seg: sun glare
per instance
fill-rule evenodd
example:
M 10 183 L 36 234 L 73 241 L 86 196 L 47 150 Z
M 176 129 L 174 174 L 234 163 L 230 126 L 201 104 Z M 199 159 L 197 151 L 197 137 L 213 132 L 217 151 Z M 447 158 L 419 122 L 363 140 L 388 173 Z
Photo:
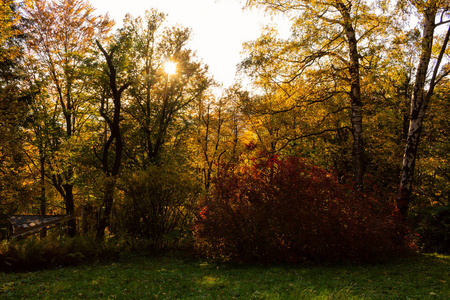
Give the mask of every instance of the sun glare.
M 172 75 L 176 73 L 177 65 L 176 63 L 169 61 L 167 61 L 164 66 L 165 71 L 168 75 Z

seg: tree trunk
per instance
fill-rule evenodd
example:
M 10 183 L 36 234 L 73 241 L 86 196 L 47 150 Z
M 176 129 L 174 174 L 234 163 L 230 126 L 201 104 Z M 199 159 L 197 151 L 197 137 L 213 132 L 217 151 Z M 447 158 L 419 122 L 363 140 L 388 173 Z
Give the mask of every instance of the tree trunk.
M 100 208 L 99 213 L 99 219 L 96 236 L 97 240 L 101 240 L 104 238 L 105 234 L 106 227 L 110 226 L 110 217 L 114 200 L 114 192 L 116 183 L 116 179 L 113 177 L 109 177 L 105 180 L 104 187 L 104 192 L 103 207 Z
M 40 214 L 43 216 L 47 215 L 46 214 L 46 198 L 45 177 L 45 159 L 44 150 L 40 149 L 39 151 L 40 159 L 40 186 L 41 190 L 40 203 Z M 46 228 L 43 228 L 40 233 L 40 238 L 45 238 L 47 234 L 47 232 Z
M 427 74 L 432 52 L 434 32 L 436 26 L 435 21 L 437 10 L 433 8 L 424 11 L 423 34 L 421 46 L 421 55 L 417 70 L 411 102 L 409 127 L 406 142 L 403 159 L 400 182 L 399 191 L 397 198 L 397 207 L 399 211 L 399 216 L 402 220 L 406 219 L 411 200 L 413 179 L 416 160 L 418 147 L 422 130 L 422 123 L 432 91 L 426 94 L 425 90 L 425 86 Z M 433 86 L 434 82 L 429 84 Z
M 117 85 L 117 71 L 113 61 L 113 50 L 109 53 L 104 49 L 98 41 L 96 43 L 105 58 L 109 71 L 108 73 L 109 81 L 106 87 L 110 89 L 114 106 L 112 118 L 104 108 L 107 99 L 102 99 L 100 113 L 108 125 L 110 131 L 110 135 L 103 147 L 103 152 L 101 160 L 103 172 L 106 177 L 104 184 L 104 194 L 103 203 L 99 210 L 99 218 L 96 235 L 97 239 L 103 239 L 105 234 L 106 227 L 110 226 L 110 216 L 114 202 L 114 192 L 116 184 L 116 180 L 120 170 L 122 160 L 123 146 L 123 142 L 120 125 L 121 117 L 121 96 L 131 83 L 129 81 L 119 88 Z M 110 158 L 110 152 L 113 152 L 113 163 L 111 169 Z
M 74 216 L 74 204 L 73 189 L 73 185 L 71 184 L 64 184 L 63 187 L 65 191 L 65 196 L 66 214 Z M 68 230 L 67 233 L 69 237 L 75 237 L 76 235 L 76 220 L 73 218 L 67 221 Z
M 343 19 L 343 25 L 347 39 L 349 50 L 349 69 L 350 81 L 351 117 L 353 140 L 353 172 L 355 187 L 358 191 L 362 191 L 364 187 L 364 156 L 363 133 L 362 118 L 363 120 L 362 105 L 359 65 L 359 55 L 357 45 L 356 33 L 353 27 L 350 12 L 351 6 L 348 7 L 341 2 L 339 2 L 338 7 Z

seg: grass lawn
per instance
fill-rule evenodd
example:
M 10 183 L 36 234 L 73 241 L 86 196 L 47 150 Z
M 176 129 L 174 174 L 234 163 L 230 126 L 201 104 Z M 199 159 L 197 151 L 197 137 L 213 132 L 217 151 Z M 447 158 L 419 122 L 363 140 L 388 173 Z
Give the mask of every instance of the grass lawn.
M 450 299 L 450 256 L 430 255 L 422 255 L 385 264 L 338 266 L 290 266 L 286 265 L 254 266 L 244 266 L 212 264 L 169 256 L 157 257 L 133 256 L 121 259 L 115 263 L 86 265 L 25 273 L 0 273 L 0 299 L 177 299 L 341 299 Z

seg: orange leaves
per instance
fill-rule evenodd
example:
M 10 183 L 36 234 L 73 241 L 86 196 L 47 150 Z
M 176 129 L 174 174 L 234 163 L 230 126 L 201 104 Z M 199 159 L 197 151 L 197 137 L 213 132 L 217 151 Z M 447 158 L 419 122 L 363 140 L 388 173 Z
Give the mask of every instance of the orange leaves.
M 35 51 L 46 55 L 48 59 L 59 61 L 65 56 L 82 52 L 92 48 L 94 39 L 104 39 L 114 24 L 107 16 L 93 16 L 94 8 L 83 0 L 61 0 L 59 1 L 38 1 L 31 7 L 26 10 L 26 16 L 30 21 L 30 43 Z
M 19 14 L 11 8 L 11 4 L 13 1 L 6 0 L 2 0 L 0 4 L 0 62 L 13 59 L 19 54 L 19 48 L 15 45 L 8 43 L 9 40 L 15 36 L 19 35 L 21 32 L 17 25 L 19 24 L 20 18 Z

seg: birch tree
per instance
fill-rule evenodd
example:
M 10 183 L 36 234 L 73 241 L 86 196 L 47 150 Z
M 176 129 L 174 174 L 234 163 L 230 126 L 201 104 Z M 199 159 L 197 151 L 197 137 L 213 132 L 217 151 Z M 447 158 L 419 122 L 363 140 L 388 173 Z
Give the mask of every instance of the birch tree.
M 442 65 L 445 60 L 446 50 L 450 36 L 450 27 L 449 8 L 450 2 L 447 0 L 411 0 L 406 3 L 400 1 L 399 3 L 403 5 L 409 5 L 416 10 L 420 17 L 422 33 L 421 42 L 420 57 L 417 66 L 413 91 L 411 99 L 410 116 L 408 133 L 404 152 L 399 191 L 397 199 L 397 206 L 402 219 L 406 218 L 411 200 L 413 179 L 418 149 L 423 128 L 423 122 L 427 112 L 428 107 L 436 86 L 446 76 L 450 73 L 450 68 L 448 64 Z M 449 26 L 445 32 L 445 35 L 439 44 L 436 30 L 440 25 L 445 25 Z M 434 50 L 437 55 L 433 57 Z

